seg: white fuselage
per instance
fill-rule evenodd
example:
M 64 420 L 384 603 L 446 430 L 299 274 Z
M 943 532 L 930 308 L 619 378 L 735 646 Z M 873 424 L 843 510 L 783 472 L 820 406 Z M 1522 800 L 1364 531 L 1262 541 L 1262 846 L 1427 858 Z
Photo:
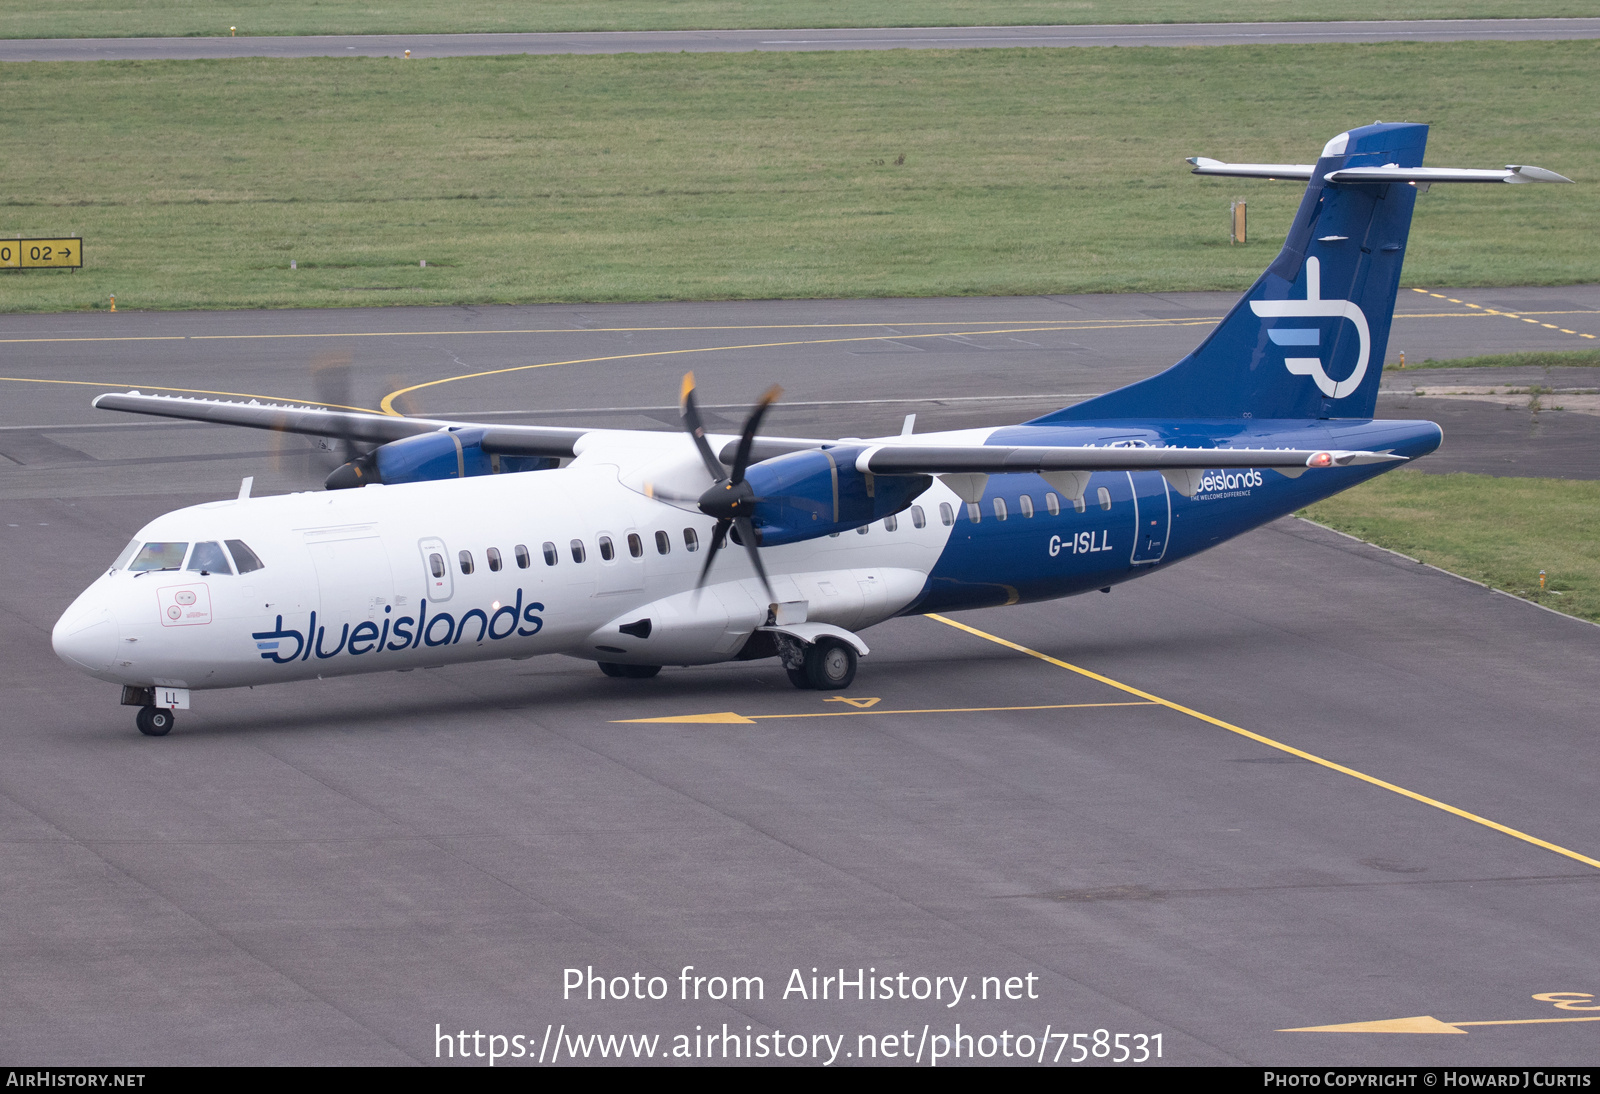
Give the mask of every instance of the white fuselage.
M 766 620 L 771 602 L 740 547 L 729 542 L 718 554 L 703 590 L 694 590 L 716 522 L 700 513 L 645 496 L 651 486 L 694 494 L 708 482 L 686 437 L 674 434 L 602 431 L 586 436 L 577 460 L 558 470 L 214 502 L 166 513 L 139 531 L 138 541 L 186 544 L 245 542 L 263 564 L 251 573 L 220 573 L 189 569 L 107 572 L 85 591 L 55 626 L 54 643 L 62 657 L 100 679 L 128 685 L 205 689 L 554 653 L 623 664 L 695 664 L 731 660 Z M 878 521 L 863 534 L 852 532 L 762 550 L 777 602 L 804 602 L 806 619 L 858 631 L 892 616 L 916 599 L 950 535 L 937 514 L 940 501 L 960 502 L 937 482 L 917 503 L 929 517 L 918 527 L 903 515 L 892 532 Z M 627 634 L 617 629 L 644 619 L 651 624 Z

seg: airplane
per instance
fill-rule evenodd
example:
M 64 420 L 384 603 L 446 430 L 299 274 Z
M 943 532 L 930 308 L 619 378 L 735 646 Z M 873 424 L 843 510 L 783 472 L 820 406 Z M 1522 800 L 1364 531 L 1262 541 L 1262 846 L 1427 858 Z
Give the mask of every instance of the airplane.
M 1436 183 L 1571 181 L 1529 164 L 1489 170 L 1422 167 L 1428 126 L 1378 123 L 1335 135 L 1314 164 L 1235 164 L 1192 158 L 1195 175 L 1306 181 L 1307 187 L 1279 255 L 1201 344 L 1164 372 L 1021 424 L 901 436 L 820 439 L 762 435 L 760 425 L 778 390 L 756 404 L 738 436 L 706 433 L 690 375 L 681 388 L 681 432 L 498 425 L 259 402 L 128 393 L 98 395 L 98 409 L 301 433 L 370 447 L 329 474 L 324 491 L 251 498 L 248 478 L 236 498 L 181 509 L 153 519 L 54 625 L 53 648 L 66 663 L 120 688 L 142 734 L 164 736 L 196 691 L 556 653 L 594 661 L 608 677 L 648 679 L 662 668 L 774 657 L 796 687 L 845 691 L 869 649 L 858 633 L 891 617 L 1035 602 L 1097 591 L 1144 576 L 1436 449 L 1443 435 L 1433 422 L 1373 418 L 1415 198 Z

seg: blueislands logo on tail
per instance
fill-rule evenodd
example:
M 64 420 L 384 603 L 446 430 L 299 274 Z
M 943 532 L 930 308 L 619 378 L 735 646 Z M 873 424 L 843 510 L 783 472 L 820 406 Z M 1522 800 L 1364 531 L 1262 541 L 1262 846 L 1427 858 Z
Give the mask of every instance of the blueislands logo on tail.
M 1405 182 L 1359 180 L 1328 182 L 1329 173 L 1352 167 L 1420 167 L 1429 130 L 1426 125 L 1382 123 L 1353 129 L 1330 140 L 1317 161 L 1281 251 L 1245 295 L 1197 349 L 1161 374 L 1032 421 L 1034 425 L 1125 419 L 1371 419 L 1382 369 L 1370 365 L 1384 359 L 1417 190 Z

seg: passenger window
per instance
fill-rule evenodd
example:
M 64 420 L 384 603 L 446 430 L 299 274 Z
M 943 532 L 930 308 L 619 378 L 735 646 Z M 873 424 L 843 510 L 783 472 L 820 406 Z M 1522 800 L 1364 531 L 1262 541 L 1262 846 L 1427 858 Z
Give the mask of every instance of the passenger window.
M 496 548 L 491 548 L 486 549 L 486 556 L 489 568 L 491 572 L 499 572 L 502 568 L 502 559 L 500 551 Z
M 1021 515 L 1025 518 L 1032 518 L 1034 514 L 1034 507 L 1030 495 L 1025 494 L 1020 496 L 1019 501 L 1019 508 Z
M 694 528 L 684 528 L 683 534 L 685 549 L 690 552 L 695 552 L 698 548 L 698 537 Z
M 892 514 L 884 518 L 884 527 L 886 531 L 891 532 L 896 531 L 898 523 L 897 517 Z
M 570 543 L 570 550 L 574 563 L 584 563 L 586 556 L 586 550 L 583 541 L 574 538 Z
M 1097 490 L 1097 495 L 1100 507 L 1104 510 L 1110 511 L 1112 504 L 1111 497 L 1108 488 L 1102 487 Z
M 1058 496 L 1053 492 L 1047 492 L 1045 496 L 1045 501 L 1048 514 L 1053 517 L 1060 515 L 1060 502 Z
M 227 540 L 225 545 L 231 551 L 237 572 L 241 575 L 263 569 L 264 565 L 251 549 L 241 540 Z
M 630 555 L 635 558 L 643 557 L 643 544 L 642 539 L 637 533 L 629 533 L 627 539 Z
M 519 569 L 527 569 L 531 563 L 531 556 L 528 549 L 525 545 L 519 544 L 514 547 L 514 554 L 517 565 Z
M 615 552 L 611 539 L 606 536 L 600 536 L 598 540 L 599 552 L 603 561 L 612 561 L 615 557 Z
M 944 526 L 951 526 L 954 522 L 954 516 L 952 508 L 949 503 L 940 502 L 940 511 L 941 521 Z
M 152 542 L 145 544 L 129 567 L 130 571 L 141 572 L 180 569 L 188 547 L 188 542 Z
M 125 567 L 137 552 L 140 544 L 138 540 L 134 538 L 125 548 L 111 565 L 109 572 L 114 572 Z
M 441 554 L 432 552 L 429 556 L 429 563 L 432 576 L 437 579 L 443 578 L 446 574 L 446 566 Z
M 969 519 L 972 523 L 977 523 L 981 522 L 981 508 L 978 503 L 974 502 L 967 505 L 967 511 Z
M 1080 495 L 1073 499 L 1074 509 L 1077 513 L 1084 513 L 1086 510 L 1086 502 L 1083 495 Z
M 542 551 L 545 562 L 547 566 L 553 566 L 557 565 L 559 557 L 558 550 L 553 542 L 546 541 L 542 546 Z
M 461 550 L 458 554 L 458 559 L 460 571 L 463 575 L 469 575 L 474 572 L 475 566 L 471 552 L 467 550 Z
M 232 574 L 233 572 L 228 560 L 219 542 L 197 542 L 191 554 L 187 570 L 211 574 Z
M 1003 521 L 1007 519 L 1007 506 L 1005 500 L 996 496 L 993 500 L 993 508 L 994 514 L 997 520 Z
M 926 518 L 921 506 L 911 506 L 911 515 L 914 528 L 920 529 L 926 527 Z
M 659 555 L 665 555 L 669 554 L 671 549 L 671 543 L 670 536 L 663 530 L 659 530 L 654 533 L 655 544 Z

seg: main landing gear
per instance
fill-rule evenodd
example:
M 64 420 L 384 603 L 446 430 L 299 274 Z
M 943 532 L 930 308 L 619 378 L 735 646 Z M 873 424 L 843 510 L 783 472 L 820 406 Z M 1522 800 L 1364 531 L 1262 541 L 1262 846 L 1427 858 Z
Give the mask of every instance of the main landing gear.
M 148 705 L 140 708 L 136 717 L 136 724 L 140 732 L 146 736 L 159 737 L 169 733 L 175 722 L 173 711 L 165 708 Z
M 662 665 L 634 665 L 603 662 L 598 662 L 600 669 L 608 677 L 628 679 L 647 679 L 655 676 L 661 671 Z
M 855 676 L 858 658 L 856 651 L 851 645 L 835 638 L 824 637 L 804 648 L 803 661 L 799 667 L 786 667 L 788 678 L 796 688 L 829 691 L 840 691 L 849 687 Z

